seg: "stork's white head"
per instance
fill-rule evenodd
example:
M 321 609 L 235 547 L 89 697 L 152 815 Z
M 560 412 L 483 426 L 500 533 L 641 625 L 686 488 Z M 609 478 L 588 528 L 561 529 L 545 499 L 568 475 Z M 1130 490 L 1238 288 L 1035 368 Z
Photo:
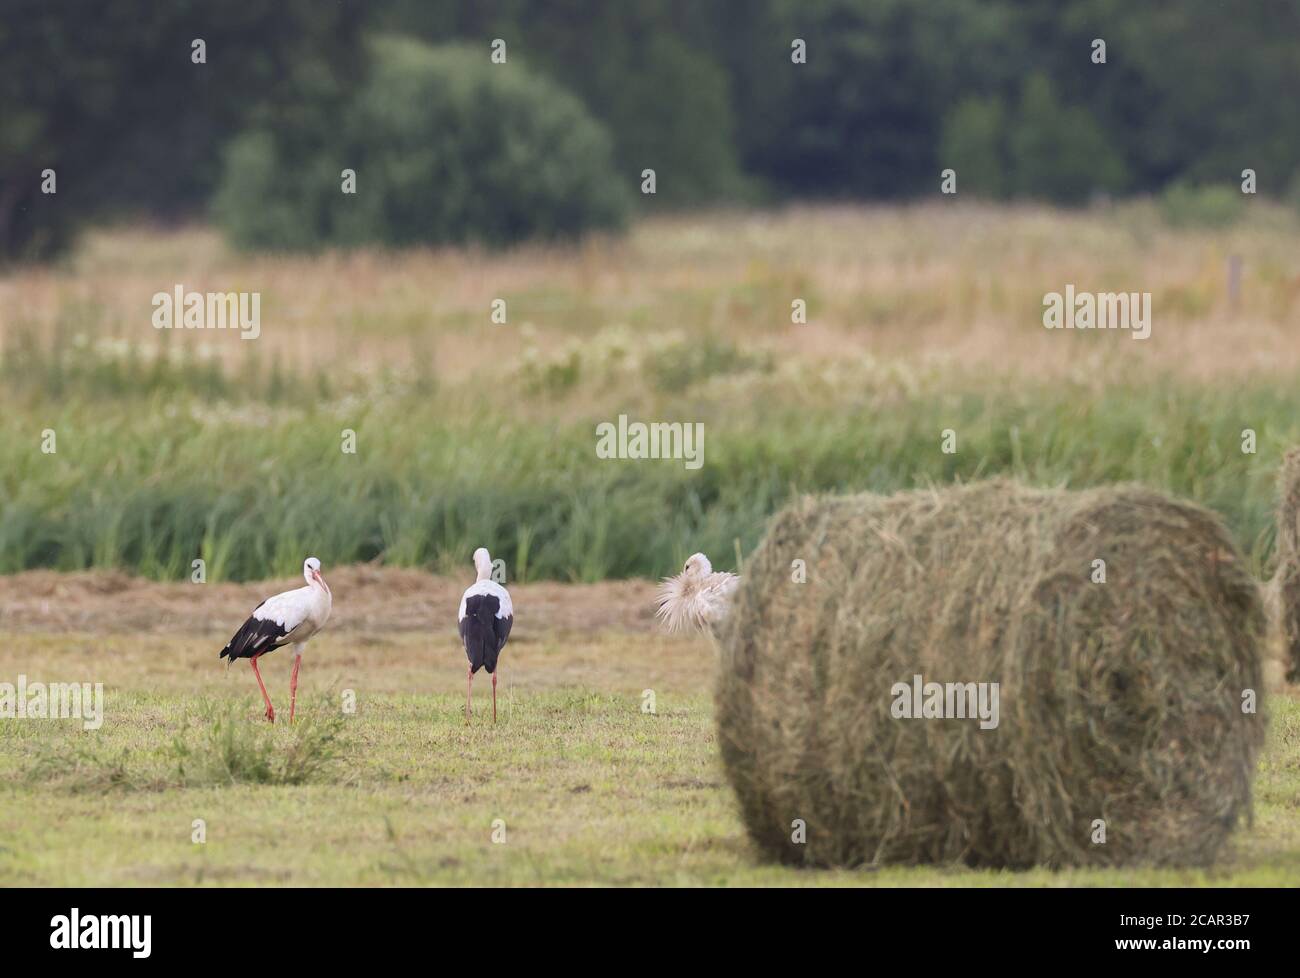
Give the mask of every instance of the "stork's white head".
M 684 568 L 684 573 L 691 576 L 702 577 L 710 575 L 712 571 L 711 561 L 702 553 L 694 553 L 686 562 Z
M 328 591 L 328 587 L 320 573 L 321 564 L 318 558 L 314 557 L 309 557 L 304 561 L 303 570 L 304 577 L 309 585 L 317 584 L 321 587 Z
M 479 547 L 473 554 L 473 558 L 476 569 L 478 582 L 491 579 L 492 563 L 489 552 L 486 548 Z

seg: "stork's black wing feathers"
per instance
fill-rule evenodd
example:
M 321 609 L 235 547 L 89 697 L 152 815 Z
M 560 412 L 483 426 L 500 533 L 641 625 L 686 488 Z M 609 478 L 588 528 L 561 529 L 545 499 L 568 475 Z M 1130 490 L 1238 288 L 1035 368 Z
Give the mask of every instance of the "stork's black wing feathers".
M 505 645 L 511 630 L 513 619 L 512 615 L 502 618 L 494 618 L 493 624 L 497 653 L 499 654 L 501 650 Z
M 499 655 L 508 637 L 512 623 L 512 617 L 497 618 L 500 605 L 498 598 L 492 595 L 475 595 L 466 599 L 465 614 L 459 624 L 460 633 L 472 671 L 476 672 L 482 667 L 489 673 L 495 672 Z
M 228 658 L 232 660 L 266 653 L 280 646 L 289 629 L 273 620 L 256 618 L 255 613 L 249 617 L 219 654 L 219 658 Z

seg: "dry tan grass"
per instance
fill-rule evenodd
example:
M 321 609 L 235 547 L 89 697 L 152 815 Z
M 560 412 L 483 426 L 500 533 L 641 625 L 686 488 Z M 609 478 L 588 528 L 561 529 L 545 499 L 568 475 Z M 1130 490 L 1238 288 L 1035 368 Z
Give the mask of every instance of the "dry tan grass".
M 693 214 L 645 220 L 627 238 L 596 238 L 576 246 L 527 246 L 500 253 L 452 249 L 416 249 L 395 254 L 372 251 L 289 257 L 233 254 L 208 230 L 119 229 L 91 233 L 66 267 L 22 270 L 0 279 L 0 332 L 30 324 L 46 331 L 58 323 L 143 344 L 193 344 L 235 364 L 248 352 L 235 333 L 160 333 L 150 328 L 150 296 L 182 282 L 188 290 L 260 290 L 263 298 L 261 347 L 293 365 L 371 369 L 422 361 L 444 379 L 495 366 L 519 343 L 484 346 L 482 330 L 494 298 L 507 299 L 510 319 L 501 336 L 530 335 L 542 350 L 620 323 L 638 331 L 713 332 L 793 358 L 834 361 L 850 356 L 1003 368 L 1044 374 L 1158 367 L 1194 377 L 1300 369 L 1300 261 L 1294 218 L 1261 202 L 1244 225 L 1228 231 L 1171 231 L 1148 204 L 1074 213 L 1035 208 L 935 203 L 903 207 L 801 207 L 768 212 Z M 1155 305 L 1153 338 L 1141 343 L 1119 334 L 1062 337 L 1041 328 L 1042 296 L 1067 284 L 1090 291 L 1150 291 Z M 1241 307 L 1228 309 L 1225 266 L 1230 253 L 1242 256 L 1245 272 Z M 811 322 L 804 328 L 790 325 L 790 301 L 806 298 Z
M 259 602 L 271 594 L 302 584 L 298 578 L 240 584 L 157 583 L 118 572 L 73 572 L 35 571 L 0 577 L 0 632 L 143 634 L 231 634 Z M 377 634 L 416 632 L 455 634 L 457 609 L 463 589 L 472 581 L 433 576 L 423 571 L 362 565 L 326 570 L 335 603 L 328 630 Z M 519 612 L 512 642 L 536 632 L 652 632 L 655 585 L 648 581 L 628 580 L 586 584 L 529 583 L 508 585 Z

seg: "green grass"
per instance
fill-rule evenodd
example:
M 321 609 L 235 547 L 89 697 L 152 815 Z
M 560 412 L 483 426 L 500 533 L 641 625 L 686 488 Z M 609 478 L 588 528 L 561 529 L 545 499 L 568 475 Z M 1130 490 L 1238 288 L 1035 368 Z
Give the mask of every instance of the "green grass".
M 0 574 L 31 568 L 121 568 L 159 580 L 187 580 L 193 559 L 206 560 L 208 580 L 255 580 L 288 573 L 310 551 L 330 566 L 363 560 L 449 571 L 486 543 L 516 579 L 594 580 L 663 574 L 696 550 L 729 554 L 754 547 L 770 514 L 795 492 L 893 490 L 998 475 L 1077 487 L 1132 479 L 1201 501 L 1217 510 L 1259 566 L 1271 555 L 1273 483 L 1281 451 L 1300 440 L 1300 360 L 1289 337 L 1300 334 L 1300 290 L 1293 214 L 1255 207 L 1230 229 L 1165 228 L 1153 205 L 1094 211 L 964 207 L 827 208 L 650 219 L 619 240 L 491 254 L 462 250 L 335 254 L 270 260 L 227 252 L 210 233 L 121 229 L 94 235 L 59 269 L 13 272 L 0 283 L 18 298 L 0 344 Z M 154 331 L 148 297 L 169 282 L 265 291 L 265 328 L 256 342 L 213 331 Z M 1151 290 L 1153 338 L 1043 331 L 1041 295 L 1070 281 L 1096 288 Z M 597 460 L 595 426 L 623 414 L 635 420 L 704 423 L 704 467 L 692 472 L 676 461 Z M 1230 309 L 1223 270 L 1229 253 L 1242 259 L 1242 293 Z M 791 298 L 808 301 L 809 325 L 790 324 Z M 509 324 L 490 323 L 490 301 L 506 297 Z M 1241 453 L 1242 429 L 1258 433 L 1257 454 Z M 944 429 L 957 433 L 956 455 L 939 451 Z M 345 429 L 356 432 L 356 454 L 341 451 Z M 57 437 L 57 454 L 41 453 L 46 430 Z
M 462 573 L 478 545 L 506 560 L 511 582 L 659 576 L 699 549 L 724 566 L 757 544 L 768 516 L 796 491 L 894 490 L 999 475 L 1076 488 L 1135 479 L 1215 508 L 1261 573 L 1272 555 L 1274 482 L 1281 453 L 1300 438 L 1300 273 L 1294 215 L 1252 207 L 1231 229 L 1166 229 L 1152 205 L 1075 212 L 944 206 L 810 209 L 649 219 L 615 242 L 499 253 L 423 250 L 295 258 L 233 255 L 210 232 L 121 229 L 94 235 L 61 267 L 9 273 L 0 284 L 16 300 L 0 334 L 0 575 L 32 568 L 119 568 L 162 581 L 188 581 L 197 557 L 213 582 L 295 574 L 309 552 L 331 567 L 364 560 Z M 1277 697 L 1256 788 L 1256 814 L 1214 870 L 992 873 L 951 868 L 807 873 L 757 863 L 741 828 L 712 743 L 709 649 L 628 632 L 589 637 L 541 633 L 524 612 L 510 644 L 501 724 L 486 724 L 483 682 L 473 725 L 462 722 L 463 659 L 452 635 L 366 635 L 333 629 L 313 642 L 304 675 L 304 724 L 268 727 L 248 668 L 221 673 L 214 654 L 229 634 L 124 636 L 97 620 L 98 635 L 0 633 L 0 679 L 103 679 L 110 713 L 97 733 L 54 722 L 0 723 L 0 883 L 105 885 L 481 883 L 1048 885 L 1290 884 L 1300 876 L 1300 703 Z M 1070 281 L 1082 288 L 1151 290 L 1156 313 L 1151 340 L 1042 331 L 1040 297 Z M 179 280 L 191 288 L 265 292 L 262 338 L 152 330 L 149 296 Z M 596 459 L 595 425 L 622 414 L 636 420 L 705 423 L 704 465 Z M 1230 309 L 1223 273 L 1228 253 L 1242 257 L 1242 294 Z M 288 657 L 263 665 L 282 720 Z M 486 311 L 497 296 L 509 300 L 509 325 L 491 325 Z M 790 324 L 792 297 L 808 301 L 809 326 Z M 638 711 L 643 688 L 658 692 L 658 716 Z M 340 690 L 356 690 L 358 713 L 339 712 Z M 1241 453 L 1243 428 L 1258 433 L 1257 453 Z M 196 818 L 207 820 L 208 842 L 190 842 Z M 940 451 L 943 430 L 956 432 L 957 453 Z M 491 842 L 493 820 L 504 819 L 508 842 Z M 341 451 L 345 429 L 356 433 L 356 454 Z M 54 455 L 40 451 L 47 429 L 58 439 Z
M 526 387 L 467 403 L 463 392 L 431 393 L 421 384 L 351 377 L 347 394 L 273 403 L 232 397 L 235 384 L 214 366 L 137 363 L 128 369 L 172 380 L 120 386 L 78 353 L 78 381 L 62 400 L 17 401 L 0 419 L 0 574 L 31 568 L 118 567 L 159 579 L 186 579 L 195 558 L 205 559 L 209 579 L 265 579 L 315 553 L 329 565 L 381 559 L 392 565 L 449 569 L 485 541 L 522 576 L 585 581 L 663 573 L 692 551 L 731 553 L 736 539 L 747 552 L 760 537 L 767 517 L 795 491 L 896 490 L 1006 474 L 1037 484 L 1084 486 L 1132 479 L 1198 500 L 1221 512 L 1244 549 L 1263 563 L 1271 547 L 1274 482 L 1280 453 L 1300 439 L 1300 388 L 1286 381 L 1193 384 L 1170 377 L 1120 376 L 1099 391 L 1090 381 L 1019 382 L 1010 390 L 959 372 L 910 380 L 867 365 L 855 366 L 820 398 L 803 396 L 816 377 L 777 372 L 765 359 L 713 344 L 664 365 L 664 348 L 652 349 L 636 384 L 618 363 L 577 368 L 581 393 L 560 417 L 550 385 L 531 402 Z M 595 424 L 618 416 L 704 422 L 705 466 L 696 472 L 673 460 L 600 460 L 595 457 Z M 30 347 L 5 360 L 14 376 L 51 369 Z M 1245 427 L 1258 433 L 1257 454 L 1240 450 Z M 957 433 L 957 453 L 939 450 L 943 429 Z M 57 453 L 41 453 L 44 430 L 55 432 Z M 356 432 L 356 454 L 342 452 L 345 429 Z
M 267 726 L 249 670 L 226 673 L 209 661 L 207 641 L 170 642 L 176 662 L 163 667 L 147 656 L 127 656 L 115 665 L 94 666 L 98 656 L 118 656 L 130 638 L 101 639 L 91 650 L 53 635 L 42 640 L 44 679 L 107 674 L 107 717 L 99 732 L 82 732 L 75 721 L 10 722 L 0 726 L 0 765 L 15 774 L 0 782 L 0 884 L 16 885 L 533 885 L 811 885 L 1028 886 L 1284 885 L 1300 875 L 1300 759 L 1300 701 L 1273 698 L 1269 742 L 1258 772 L 1255 824 L 1239 828 L 1219 865 L 1209 871 L 1137 869 L 1015 873 L 932 867 L 847 871 L 796 870 L 757 862 L 744 835 L 715 751 L 711 702 L 692 657 L 667 657 L 687 666 L 665 670 L 662 640 L 610 633 L 580 654 L 560 635 L 510 648 L 516 673 L 501 689 L 501 722 L 492 727 L 487 684 L 478 684 L 474 723 L 464 723 L 461 672 L 449 643 L 430 664 L 426 639 L 390 636 L 384 668 L 345 658 L 349 636 L 332 634 L 314 643 L 299 702 L 305 724 Z M 291 785 L 273 774 L 292 755 L 330 758 L 300 783 Z M 31 636 L 5 635 L 2 674 L 32 667 L 20 650 L 34 648 Z M 608 669 L 589 667 L 591 685 L 565 685 L 564 671 L 587 656 L 620 660 Z M 263 669 L 279 711 L 288 663 L 271 659 Z M 642 680 L 656 685 L 658 715 L 640 712 Z M 339 710 L 340 683 L 357 691 L 358 712 L 345 716 Z M 241 777 L 210 777 L 234 755 Z M 191 842 L 195 818 L 206 822 L 207 843 Z M 177 736 L 189 740 L 184 773 L 178 768 Z M 406 676 L 421 676 L 416 693 L 400 690 Z M 504 820 L 505 843 L 493 843 L 494 821 Z M 313 739 L 323 730 L 337 736 L 324 745 Z

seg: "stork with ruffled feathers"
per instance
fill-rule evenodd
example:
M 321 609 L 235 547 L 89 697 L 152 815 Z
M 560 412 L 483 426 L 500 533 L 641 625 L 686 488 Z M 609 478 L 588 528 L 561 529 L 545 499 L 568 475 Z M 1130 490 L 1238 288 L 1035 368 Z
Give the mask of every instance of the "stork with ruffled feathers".
M 668 632 L 678 632 L 690 629 L 714 633 L 729 612 L 732 596 L 740 581 L 738 576 L 729 572 L 714 572 L 708 558 L 703 553 L 697 553 L 688 558 L 681 574 L 663 579 L 658 590 L 656 616 Z
M 320 572 L 321 564 L 316 557 L 308 557 L 302 565 L 306 586 L 277 594 L 260 603 L 219 654 L 219 658 L 228 658 L 227 668 L 236 658 L 248 658 L 266 704 L 266 718 L 273 724 L 275 713 L 258 668 L 258 659 L 263 655 L 285 645 L 294 644 L 295 652 L 290 685 L 291 692 L 290 723 L 294 718 L 299 668 L 305 643 L 325 626 L 332 608 L 332 595 Z

